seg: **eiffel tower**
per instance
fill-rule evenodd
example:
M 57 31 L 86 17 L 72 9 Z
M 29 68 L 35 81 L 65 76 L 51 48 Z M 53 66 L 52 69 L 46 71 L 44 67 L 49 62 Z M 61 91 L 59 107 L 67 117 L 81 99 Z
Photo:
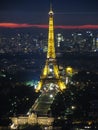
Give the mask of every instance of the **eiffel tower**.
M 52 6 L 50 6 L 49 17 L 49 24 L 48 39 L 48 45 L 47 56 L 45 65 L 42 71 L 42 74 L 41 74 L 39 83 L 36 89 L 36 92 L 38 92 L 43 89 L 43 86 L 50 83 L 56 84 L 56 85 L 58 89 L 58 90 L 62 91 L 66 88 L 65 84 L 62 80 L 61 76 L 60 76 L 58 67 L 56 59 L 55 47 L 54 42 L 54 31 L 53 16 L 54 14 L 52 10 Z

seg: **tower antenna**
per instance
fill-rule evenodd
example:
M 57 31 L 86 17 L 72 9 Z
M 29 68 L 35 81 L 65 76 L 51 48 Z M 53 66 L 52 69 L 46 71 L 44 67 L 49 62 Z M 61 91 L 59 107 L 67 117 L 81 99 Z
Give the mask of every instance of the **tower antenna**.
M 52 12 L 52 0 L 50 0 L 50 9 Z

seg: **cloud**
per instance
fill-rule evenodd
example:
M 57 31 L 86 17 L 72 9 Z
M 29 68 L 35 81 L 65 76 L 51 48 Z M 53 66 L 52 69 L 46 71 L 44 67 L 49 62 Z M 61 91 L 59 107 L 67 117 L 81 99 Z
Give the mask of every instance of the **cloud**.
M 42 25 L 36 24 L 32 24 L 22 23 L 24 24 L 18 23 L 0 23 L 0 28 L 32 28 L 30 27 L 35 28 L 48 28 L 48 25 Z M 72 25 L 74 26 L 70 25 L 72 26 L 68 25 L 56 25 L 58 26 L 53 26 L 57 29 L 98 29 L 98 25 Z
M 98 29 L 98 25 L 77 25 L 73 26 L 67 25 L 69 26 L 56 26 L 56 28 L 65 29 Z
M 45 25 L 41 25 L 31 24 L 22 23 L 24 24 L 16 23 L 0 23 L 0 27 L 5 28 L 28 28 L 32 27 L 37 28 L 47 28 L 49 26 Z

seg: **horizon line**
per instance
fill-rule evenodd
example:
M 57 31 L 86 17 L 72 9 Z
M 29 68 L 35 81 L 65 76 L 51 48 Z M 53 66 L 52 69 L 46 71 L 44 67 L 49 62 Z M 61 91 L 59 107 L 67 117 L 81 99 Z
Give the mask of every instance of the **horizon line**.
M 3 22 L 1 23 L 0 24 L 0 28 L 13 28 L 11 29 L 20 28 L 31 28 L 29 27 L 34 28 L 41 28 L 46 29 L 50 26 L 46 24 L 35 24 L 21 23 L 15 23 L 7 22 Z M 57 29 L 98 29 L 98 25 L 90 24 L 85 24 L 83 25 L 55 25 L 54 28 Z

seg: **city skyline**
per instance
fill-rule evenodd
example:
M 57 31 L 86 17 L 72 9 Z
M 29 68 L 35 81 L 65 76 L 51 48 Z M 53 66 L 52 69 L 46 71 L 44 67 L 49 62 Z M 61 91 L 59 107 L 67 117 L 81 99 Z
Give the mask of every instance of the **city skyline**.
M 13 0 L 15 1 L 9 0 L 10 1 L 4 0 L 3 0 L 0 5 L 0 27 L 9 28 L 30 28 L 28 27 L 37 28 L 48 28 L 48 14 L 50 6 L 50 1 L 49 0 L 45 0 L 39 1 L 38 0 L 34 1 L 29 0 L 29 1 L 24 0 L 18 1 L 20 0 Z M 84 1 L 84 0 L 79 1 L 77 0 L 71 1 L 66 0 L 58 1 L 54 0 L 53 2 L 52 0 L 53 10 L 55 15 L 54 16 L 55 28 L 68 29 L 98 29 L 98 23 L 97 25 L 98 17 L 98 9 L 97 7 L 98 1 L 94 0 L 88 1 L 89 0 Z
M 43 129 L 51 130 L 56 129 L 60 130 L 93 129 L 98 129 L 98 22 L 98 11 L 97 7 L 98 3 L 97 0 L 90 1 L 86 0 L 73 0 L 75 1 L 69 0 L 25 0 L 1 0 L 0 9 L 0 103 L 1 101 L 0 110 L 0 128 L 9 130 L 14 129 L 21 129 L 25 130 L 27 129 L 31 130 L 36 129 L 42 130 Z

